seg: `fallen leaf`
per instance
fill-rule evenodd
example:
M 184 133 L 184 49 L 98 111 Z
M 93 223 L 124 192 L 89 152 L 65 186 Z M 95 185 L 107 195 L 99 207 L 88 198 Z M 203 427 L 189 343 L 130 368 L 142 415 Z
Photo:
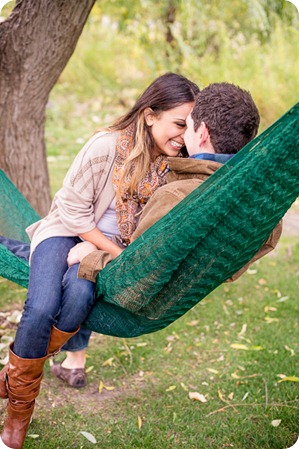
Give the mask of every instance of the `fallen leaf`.
M 246 273 L 250 275 L 253 275 L 257 273 L 257 270 L 253 269 L 248 269 Z
M 207 368 L 207 371 L 211 372 L 209 373 L 217 374 L 220 372 L 212 368 Z
M 249 348 L 250 350 L 259 351 L 263 350 L 265 349 L 261 346 L 252 346 Z
M 277 419 L 279 420 L 273 420 L 271 423 L 272 426 L 274 427 L 278 427 L 280 425 L 281 421 L 281 419 Z
M 230 347 L 234 349 L 241 350 L 248 350 L 248 347 L 245 345 L 237 343 L 233 343 L 235 344 L 231 344 Z
M 176 389 L 176 386 L 174 385 L 170 386 L 166 389 L 167 392 L 172 391 Z
M 191 400 L 195 400 L 203 403 L 207 402 L 207 400 L 204 395 L 201 394 L 197 392 L 189 392 L 189 397 Z
M 231 400 L 232 400 L 234 396 L 234 392 L 232 392 L 228 395 L 228 399 Z
M 169 335 L 171 336 L 166 337 L 166 339 L 168 342 L 172 342 L 176 340 L 176 337 L 173 335 Z
M 285 301 L 289 299 L 289 296 L 284 296 L 282 297 L 276 301 L 276 302 L 280 303 Z
M 91 366 L 89 367 L 85 370 L 86 374 L 92 371 L 94 367 L 95 366 Z
M 27 437 L 32 438 L 34 439 L 39 438 L 39 434 L 30 434 L 28 435 L 27 436 Z
M 243 324 L 241 331 L 237 334 L 240 336 L 243 336 L 245 333 L 247 329 L 247 324 Z
M 279 383 L 287 381 L 294 382 L 299 382 L 299 377 L 293 376 L 287 376 L 282 379 L 277 382 Z
M 186 391 L 188 391 L 188 389 L 186 385 L 182 382 L 180 384 L 182 388 Z
M 295 351 L 291 348 L 290 348 L 286 345 L 284 346 L 286 350 L 291 352 L 291 356 L 294 356 L 295 355 Z
M 100 381 L 98 389 L 99 393 L 101 393 L 104 387 L 104 385 L 102 381 Z
M 108 359 L 104 362 L 103 363 L 102 365 L 103 367 L 108 366 L 112 366 L 112 365 L 114 358 L 112 357 Z
M 140 430 L 143 424 L 142 418 L 139 416 L 138 417 L 138 427 Z
M 221 401 L 225 402 L 226 404 L 227 402 L 222 393 L 221 390 L 218 390 L 218 395 Z
M 269 306 L 265 306 L 264 309 L 265 312 L 270 312 L 268 311 L 276 312 L 277 310 L 277 308 Z
M 280 320 L 276 318 L 272 318 L 268 316 L 267 315 L 264 319 L 266 322 L 270 324 L 270 323 L 277 322 Z
M 17 310 L 15 310 L 11 315 L 7 317 L 7 321 L 8 321 L 14 324 L 19 324 L 21 320 L 22 314 L 23 313 Z
M 187 323 L 185 323 L 189 326 L 193 327 L 198 325 L 199 321 L 200 320 L 193 320 L 191 321 Z
M 264 279 L 262 278 L 258 280 L 258 283 L 261 285 L 266 285 L 267 283 L 268 282 Z
M 98 443 L 97 442 L 97 441 L 94 436 L 90 433 L 89 432 L 81 431 L 80 433 L 90 442 L 94 444 Z
M 141 343 L 137 343 L 136 346 L 139 347 L 143 347 L 147 346 L 147 343 L 145 342 L 139 342 Z
M 243 401 L 248 397 L 249 393 L 248 391 L 243 397 L 242 400 Z

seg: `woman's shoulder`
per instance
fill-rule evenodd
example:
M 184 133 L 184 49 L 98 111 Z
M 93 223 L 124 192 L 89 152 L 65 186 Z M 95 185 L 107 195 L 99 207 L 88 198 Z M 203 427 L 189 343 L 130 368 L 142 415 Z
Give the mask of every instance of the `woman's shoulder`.
M 94 134 L 87 142 L 84 147 L 85 151 L 92 152 L 98 155 L 99 154 L 107 155 L 110 154 L 114 155 L 115 151 L 117 138 L 118 136 L 118 132 L 101 131 Z

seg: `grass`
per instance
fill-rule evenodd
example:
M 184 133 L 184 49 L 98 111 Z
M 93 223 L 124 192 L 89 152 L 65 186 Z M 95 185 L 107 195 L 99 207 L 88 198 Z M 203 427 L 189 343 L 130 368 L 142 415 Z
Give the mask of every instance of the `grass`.
M 34 418 L 24 448 L 73 449 L 94 447 L 98 449 L 167 448 L 217 449 L 231 447 L 237 449 L 283 449 L 293 446 L 298 435 L 299 383 L 292 381 L 280 382 L 283 376 L 298 376 L 298 335 L 299 239 L 284 236 L 277 251 L 252 266 L 251 270 L 235 283 L 221 286 L 182 318 L 161 332 L 125 340 L 94 334 L 88 352 L 89 384 L 86 389 L 78 391 L 65 387 L 58 380 L 50 378 L 48 365 L 41 394 L 38 399 Z M 24 298 L 24 290 L 4 281 L 0 285 L 2 310 L 13 310 L 19 307 Z M 189 392 L 197 392 L 205 396 L 207 403 L 189 399 Z M 98 442 L 92 445 L 80 431 L 90 432 Z M 2 333 L 11 335 L 15 330 L 3 328 Z M 274 420 L 281 420 L 277 428 L 271 424 Z

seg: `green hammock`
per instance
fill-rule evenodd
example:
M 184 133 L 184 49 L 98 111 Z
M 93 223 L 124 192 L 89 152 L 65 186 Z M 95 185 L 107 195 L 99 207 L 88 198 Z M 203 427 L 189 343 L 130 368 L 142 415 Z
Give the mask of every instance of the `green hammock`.
M 113 261 L 98 275 L 96 292 L 98 300 L 84 325 L 97 332 L 122 337 L 132 337 L 159 330 L 167 326 L 185 313 L 249 261 L 262 245 L 277 224 L 299 195 L 299 102 L 282 117 L 223 166 L 219 170 L 127 248 L 118 258 Z M 21 240 L 28 239 L 23 229 L 39 217 L 2 171 L 0 177 L 0 234 Z M 0 275 L 26 287 L 28 283 L 29 268 L 27 262 L 17 258 L 0 244 Z

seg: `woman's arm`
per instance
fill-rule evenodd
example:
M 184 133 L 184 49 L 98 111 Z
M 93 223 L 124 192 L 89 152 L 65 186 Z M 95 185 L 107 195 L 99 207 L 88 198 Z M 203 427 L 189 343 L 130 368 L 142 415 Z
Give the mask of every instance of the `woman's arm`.
M 94 228 L 94 229 L 88 232 L 78 235 L 84 240 L 92 243 L 99 249 L 110 253 L 113 258 L 117 257 L 122 251 L 122 249 L 117 245 L 107 238 L 98 228 Z
M 91 232 L 96 228 L 98 220 L 108 207 L 115 194 L 110 178 L 110 174 L 113 166 L 116 136 L 112 133 L 98 133 L 89 140 L 78 154 L 73 162 L 64 179 L 63 186 L 55 196 L 55 206 L 57 207 L 60 219 L 65 228 L 74 235 L 79 235 Z

